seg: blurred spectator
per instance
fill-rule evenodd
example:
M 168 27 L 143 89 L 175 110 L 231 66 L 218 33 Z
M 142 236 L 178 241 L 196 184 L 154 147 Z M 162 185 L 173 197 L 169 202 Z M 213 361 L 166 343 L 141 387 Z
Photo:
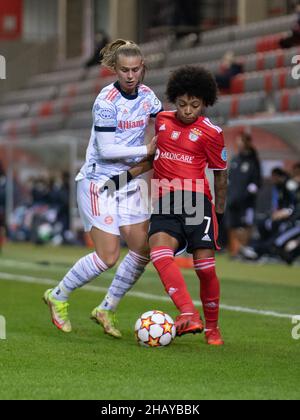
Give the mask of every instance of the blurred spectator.
M 48 204 L 49 198 L 49 187 L 48 182 L 45 178 L 39 177 L 41 178 L 34 179 L 31 191 L 32 203 L 32 205 L 35 205 Z
M 192 33 L 194 33 L 197 37 L 195 43 L 198 41 L 200 22 L 200 15 L 201 5 L 199 4 L 199 0 L 185 0 L 184 2 L 181 0 L 174 0 L 175 9 L 174 14 L 174 24 L 176 32 L 176 36 L 177 40 Z
M 259 234 L 259 238 L 252 241 L 251 246 L 242 248 L 240 253 L 246 258 L 255 260 L 264 255 L 272 255 L 276 254 L 274 247 L 276 238 L 285 232 L 291 225 L 293 215 L 295 211 L 295 195 L 288 187 L 290 180 L 289 176 L 282 168 L 274 168 L 272 172 L 272 196 L 271 211 L 269 215 L 258 223 L 257 227 Z
M 172 0 L 151 0 L 152 18 L 150 22 L 151 23 L 151 27 L 158 27 L 171 26 L 174 24 L 175 4 Z
M 70 229 L 70 210 L 69 203 L 70 199 L 69 174 L 65 172 L 58 178 L 47 179 L 41 177 L 31 180 L 31 195 L 30 202 L 22 205 L 16 208 L 13 214 L 10 228 L 10 232 L 12 240 L 21 241 L 30 241 L 40 244 L 50 242 L 58 245 L 64 243 L 74 244 L 76 241 Z
M 280 43 L 281 48 L 287 49 L 295 46 L 300 45 L 300 3 L 296 5 L 296 9 L 295 11 L 297 16 L 296 19 L 290 30 L 290 34 L 286 37 L 281 39 L 279 43 Z
M 98 65 L 101 63 L 102 59 L 101 51 L 109 41 L 108 37 L 104 31 L 100 31 L 95 34 L 95 46 L 94 53 L 90 59 L 85 63 L 85 67 L 88 68 L 93 66 Z
M 238 153 L 231 161 L 229 171 L 229 184 L 228 188 L 226 218 L 228 227 L 229 252 L 231 257 L 237 256 L 242 246 L 247 245 L 251 237 L 252 229 L 254 222 L 254 218 L 257 193 L 261 185 L 261 175 L 259 158 L 253 145 L 251 135 L 244 133 L 237 138 Z
M 275 247 L 275 251 L 289 264 L 293 263 L 296 258 L 300 256 L 300 161 L 293 166 L 292 173 L 292 178 L 287 183 L 287 189 L 293 194 L 294 198 L 294 210 L 290 218 L 289 223 L 286 230 L 275 239 L 274 243 Z
M 68 172 L 64 172 L 61 174 L 61 178 L 58 182 L 53 180 L 49 183 L 51 184 L 49 198 L 49 204 L 57 209 L 57 222 L 61 223 L 63 232 L 70 230 L 70 208 L 69 204 L 70 200 L 70 187 L 69 185 L 70 181 L 70 177 Z
M 233 51 L 227 51 L 223 57 L 220 66 L 219 72 L 215 75 L 217 84 L 221 92 L 226 93 L 230 93 L 230 89 L 231 83 L 232 78 L 239 74 L 243 72 L 243 64 L 235 58 Z
M 5 238 L 5 231 L 6 225 L 5 218 L 5 214 L 6 208 L 5 210 L 6 196 L 6 177 L 5 172 L 2 166 L 1 161 L 0 163 L 0 253 L 1 253 L 3 245 Z
M 151 0 L 151 17 L 150 24 L 151 28 L 171 29 L 175 36 L 174 39 L 174 44 L 171 48 L 177 48 L 178 46 L 176 42 L 184 37 L 190 36 L 188 41 L 190 46 L 193 46 L 197 44 L 199 40 L 199 32 L 202 19 L 201 12 L 201 0 L 187 0 L 184 2 L 181 0 Z

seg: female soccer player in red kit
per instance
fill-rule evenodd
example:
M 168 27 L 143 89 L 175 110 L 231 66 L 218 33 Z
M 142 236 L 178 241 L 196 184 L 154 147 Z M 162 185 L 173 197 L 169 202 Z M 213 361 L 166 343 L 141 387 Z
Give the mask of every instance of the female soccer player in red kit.
M 186 286 L 184 278 L 174 259 L 175 253 L 186 248 L 188 252 L 193 254 L 194 267 L 200 282 L 200 296 L 203 306 L 205 321 L 205 335 L 207 343 L 211 345 L 224 345 L 218 325 L 220 292 L 220 287 L 215 267 L 215 250 L 219 249 L 217 242 L 218 234 L 218 225 L 221 221 L 224 211 L 227 186 L 227 156 L 222 129 L 212 124 L 209 119 L 203 116 L 204 108 L 215 104 L 217 97 L 217 87 L 213 75 L 204 69 L 196 66 L 184 66 L 175 71 L 169 79 L 166 92 L 168 100 L 176 105 L 176 111 L 160 113 L 156 120 L 157 149 L 153 164 L 154 172 L 153 176 L 155 189 L 160 191 L 159 198 L 151 218 L 149 233 L 149 241 L 151 252 L 151 259 L 167 292 L 180 312 L 175 321 L 177 336 L 189 333 L 203 332 L 204 327 L 203 322 L 194 305 Z M 214 171 L 215 205 L 213 203 L 208 181 L 205 174 L 206 167 Z M 151 162 L 144 162 L 129 170 L 129 174 L 133 177 L 149 169 Z M 169 211 L 163 208 L 166 195 L 170 201 Z M 187 200 L 191 206 L 196 209 L 194 215 L 187 211 Z M 201 208 L 202 203 L 202 217 L 197 219 L 197 209 Z M 166 192 L 165 185 L 170 187 L 170 181 L 172 187 Z M 156 181 L 159 188 L 155 186 Z

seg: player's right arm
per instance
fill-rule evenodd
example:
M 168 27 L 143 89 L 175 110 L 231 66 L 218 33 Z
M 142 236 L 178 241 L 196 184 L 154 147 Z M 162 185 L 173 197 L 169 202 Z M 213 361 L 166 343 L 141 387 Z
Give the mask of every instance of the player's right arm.
M 220 214 L 223 215 L 225 210 L 226 199 L 227 191 L 227 170 L 217 170 L 215 171 L 214 172 L 214 177 L 215 199 L 215 205 L 216 213 L 220 215 Z
M 128 170 L 129 176 L 132 179 L 149 171 L 153 168 L 153 164 L 154 156 L 156 149 L 156 145 L 158 137 L 160 122 L 160 117 L 158 116 L 156 117 L 155 126 L 155 136 L 154 136 L 149 144 L 152 146 L 154 152 L 153 152 L 152 156 L 149 157 Z
M 150 146 L 153 151 L 152 156 L 150 156 L 134 166 L 128 170 L 124 172 L 119 175 L 116 175 L 107 180 L 104 185 L 101 186 L 101 190 L 106 190 L 104 189 L 111 190 L 113 192 L 118 190 L 123 187 L 133 179 L 149 171 L 153 168 L 154 153 L 156 145 L 156 136 L 151 141 L 148 146 Z
M 213 130 L 214 136 L 211 136 L 206 143 L 206 151 L 208 164 L 208 168 L 213 170 L 214 174 L 215 203 L 215 208 L 217 217 L 219 224 L 221 223 L 225 210 L 227 190 L 228 181 L 227 166 L 227 151 L 225 145 L 223 132 L 218 126 L 214 126 L 210 123 Z
M 153 149 L 151 144 L 147 145 L 133 147 L 115 143 L 115 135 L 117 127 L 117 111 L 115 106 L 113 103 L 106 100 L 97 100 L 94 105 L 93 109 L 94 129 L 99 153 L 101 158 L 109 160 L 125 159 L 128 158 L 139 157 L 143 158 L 154 153 Z
M 132 178 L 132 179 L 137 177 L 149 171 L 153 168 L 153 161 L 154 157 L 153 156 L 146 160 L 144 160 L 142 161 L 133 167 L 128 171 L 130 174 Z

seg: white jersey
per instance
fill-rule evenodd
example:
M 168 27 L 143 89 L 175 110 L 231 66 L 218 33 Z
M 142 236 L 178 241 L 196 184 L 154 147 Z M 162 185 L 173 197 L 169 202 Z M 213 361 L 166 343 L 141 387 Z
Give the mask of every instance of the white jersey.
M 143 159 L 141 158 L 136 158 L 112 160 L 103 159 L 97 145 L 96 132 L 115 132 L 115 144 L 119 144 L 127 147 L 145 145 L 145 133 L 150 117 L 155 117 L 162 109 L 162 104 L 151 89 L 144 85 L 139 85 L 137 94 L 131 95 L 127 95 L 121 90 L 118 81 L 104 88 L 97 97 L 93 107 L 93 125 L 90 139 L 86 155 L 86 161 L 76 178 L 77 181 L 86 178 L 96 182 L 104 177 L 111 177 L 129 169 Z

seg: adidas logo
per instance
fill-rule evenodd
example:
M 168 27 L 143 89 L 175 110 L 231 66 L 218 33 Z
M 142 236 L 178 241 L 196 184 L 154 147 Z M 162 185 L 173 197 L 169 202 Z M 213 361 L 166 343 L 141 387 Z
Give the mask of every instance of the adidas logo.
M 211 303 L 206 303 L 205 306 L 207 308 L 215 309 L 219 306 L 214 302 L 209 302 Z
M 171 287 L 168 291 L 169 296 L 172 296 L 176 291 L 177 293 L 178 289 L 174 288 Z
M 207 233 L 202 239 L 202 241 L 211 242 L 212 241 L 209 235 Z
M 165 131 L 166 129 L 166 125 L 164 124 L 160 126 L 159 131 Z

